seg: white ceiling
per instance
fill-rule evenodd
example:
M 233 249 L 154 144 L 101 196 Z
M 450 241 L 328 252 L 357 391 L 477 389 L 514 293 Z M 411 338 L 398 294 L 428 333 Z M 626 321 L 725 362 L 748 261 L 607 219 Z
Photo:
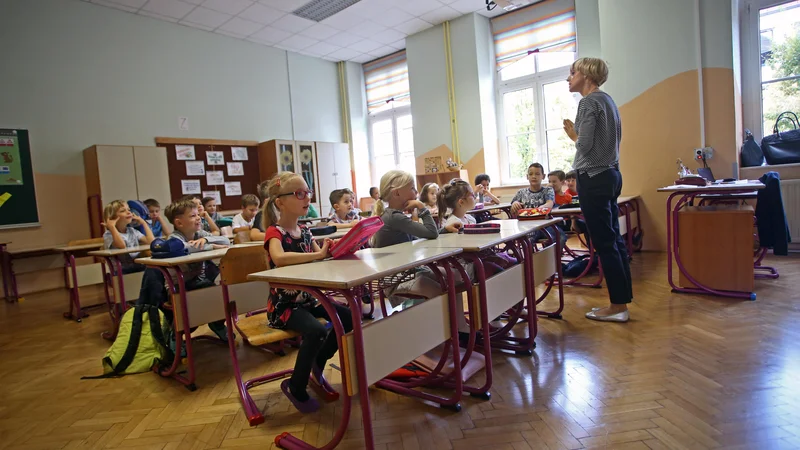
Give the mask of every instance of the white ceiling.
M 290 13 L 311 0 L 83 0 L 89 2 L 249 41 L 331 61 L 349 60 L 359 63 L 367 62 L 405 48 L 405 37 L 473 11 L 491 17 L 505 12 L 499 7 L 490 12 L 486 10 L 485 0 L 362 0 L 319 23 L 296 16 Z

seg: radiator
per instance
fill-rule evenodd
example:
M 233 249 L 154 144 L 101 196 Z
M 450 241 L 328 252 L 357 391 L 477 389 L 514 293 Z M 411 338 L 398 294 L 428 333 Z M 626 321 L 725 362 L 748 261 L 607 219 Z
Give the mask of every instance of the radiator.
M 800 179 L 793 179 L 789 180 L 781 180 L 781 188 L 782 196 L 785 212 L 790 230 L 790 234 L 795 242 L 800 242 Z

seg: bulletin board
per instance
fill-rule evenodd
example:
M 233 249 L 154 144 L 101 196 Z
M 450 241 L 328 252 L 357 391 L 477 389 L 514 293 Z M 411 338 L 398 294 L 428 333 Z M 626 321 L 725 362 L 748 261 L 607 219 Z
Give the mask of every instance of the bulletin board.
M 166 147 L 171 197 L 173 202 L 190 193 L 197 193 L 206 198 L 211 192 L 218 196 L 218 209 L 225 210 L 241 209 L 241 197 L 245 194 L 257 194 L 256 187 L 260 182 L 257 141 L 242 141 L 177 138 L 156 138 L 157 146 Z
M 39 219 L 28 129 L 0 129 L 0 229 L 40 226 Z

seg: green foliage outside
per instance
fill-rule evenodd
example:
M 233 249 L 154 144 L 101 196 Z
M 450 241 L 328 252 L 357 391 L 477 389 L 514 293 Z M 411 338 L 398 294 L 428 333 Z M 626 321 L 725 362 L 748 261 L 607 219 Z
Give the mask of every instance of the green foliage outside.
M 785 111 L 792 111 L 800 115 L 800 79 L 794 79 L 780 82 L 772 83 L 763 86 L 762 90 L 763 102 L 764 130 L 765 135 L 772 133 L 772 129 L 779 114 Z M 789 38 L 784 42 L 772 48 L 772 53 L 767 63 L 775 72 L 775 77 L 779 78 L 800 75 L 800 22 L 793 26 L 796 31 L 793 37 Z M 779 126 L 780 130 L 792 129 L 789 121 L 782 121 Z

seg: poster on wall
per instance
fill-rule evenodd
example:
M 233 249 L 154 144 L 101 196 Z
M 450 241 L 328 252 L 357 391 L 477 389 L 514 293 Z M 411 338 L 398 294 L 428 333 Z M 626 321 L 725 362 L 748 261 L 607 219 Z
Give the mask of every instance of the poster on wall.
M 232 160 L 237 161 L 247 161 L 248 159 L 248 155 L 247 148 L 245 147 L 231 147 L 232 155 Z
M 207 171 L 206 174 L 207 184 L 210 186 L 221 185 L 225 185 L 224 176 L 224 171 Z
M 237 181 L 237 182 L 224 182 L 225 190 L 225 196 L 238 196 L 242 195 L 241 183 Z
M 176 160 L 196 160 L 195 153 L 195 149 L 193 145 L 175 145 L 176 155 Z
M 22 165 L 17 136 L 0 136 L 0 185 L 8 185 L 19 186 L 24 184 Z
M 212 166 L 217 165 L 224 165 L 224 155 L 222 151 L 207 151 L 206 154 L 207 164 Z
M 201 176 L 205 175 L 205 167 L 203 161 L 188 161 L 184 164 L 186 164 L 186 172 L 187 176 Z
M 204 191 L 203 190 L 202 195 L 204 198 L 209 197 L 214 198 L 216 202 L 217 206 L 222 204 L 221 193 L 218 191 Z
M 244 168 L 243 163 L 239 162 L 235 162 L 233 163 L 229 162 L 227 164 L 228 176 L 244 176 Z
M 201 189 L 201 185 L 200 180 L 181 180 L 182 190 L 182 195 L 193 194 L 200 194 L 202 190 Z

